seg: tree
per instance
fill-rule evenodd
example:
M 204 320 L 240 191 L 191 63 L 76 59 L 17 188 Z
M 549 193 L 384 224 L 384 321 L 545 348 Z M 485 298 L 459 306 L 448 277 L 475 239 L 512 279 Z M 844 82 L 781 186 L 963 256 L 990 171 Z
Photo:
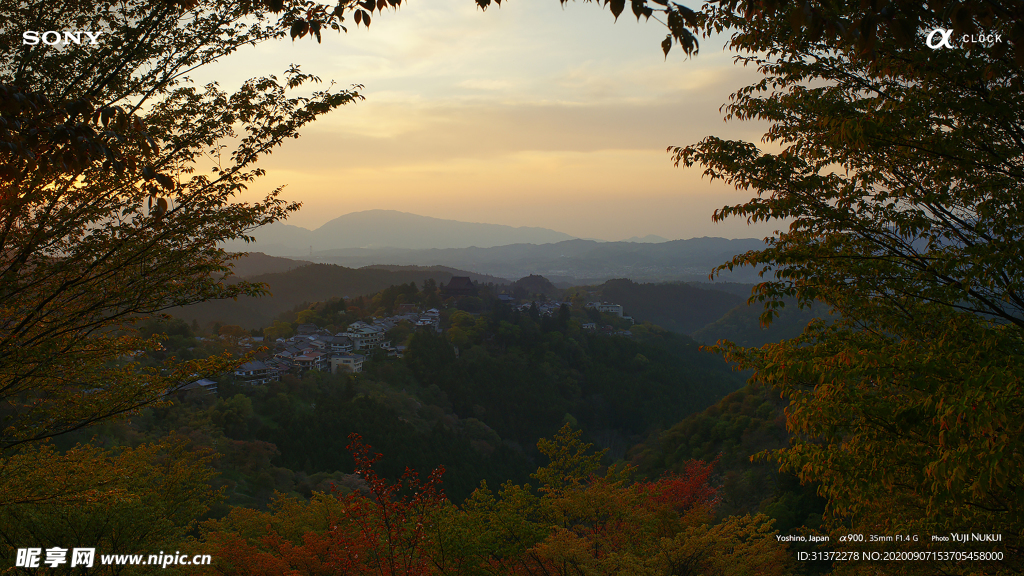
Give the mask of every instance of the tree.
M 991 570 L 1020 570 L 1021 539 L 1024 534 L 1024 397 L 1020 391 L 1024 368 L 1024 272 L 1019 255 L 1024 247 L 1024 212 L 1018 208 L 1024 193 L 1024 115 L 1021 72 L 1024 61 L 1024 8 L 1018 3 L 987 2 L 871 4 L 881 11 L 862 12 L 858 5 L 811 2 L 799 5 L 754 1 L 712 3 L 697 17 L 704 32 L 734 30 L 730 43 L 741 63 L 757 66 L 764 78 L 737 91 L 725 109 L 729 118 L 768 121 L 764 141 L 780 151 L 765 151 L 750 143 L 709 137 L 697 144 L 672 149 L 677 166 L 703 166 L 705 175 L 758 194 L 750 202 L 717 210 L 713 218 L 744 217 L 751 221 L 781 220 L 789 226 L 768 239 L 768 248 L 738 256 L 718 270 L 744 265 L 758 266 L 766 277 L 751 298 L 766 304 L 762 322 L 770 322 L 786 298 L 825 302 L 841 315 L 838 321 L 812 323 L 800 338 L 754 350 L 725 344 L 717 349 L 790 399 L 786 421 L 795 444 L 771 455 L 805 481 L 821 481 L 821 493 L 829 499 L 832 527 L 878 533 L 936 533 L 987 530 L 1003 532 L 1003 542 L 995 546 L 1007 559 Z M 932 30 L 1002 36 L 991 44 L 956 43 L 952 48 L 931 49 L 927 37 Z M 892 573 L 965 573 L 974 569 L 937 563 L 886 567 Z
M 468 574 L 476 566 L 491 574 L 528 574 L 593 575 L 627 573 L 649 575 L 685 574 L 704 575 L 747 574 L 780 575 L 792 568 L 785 546 L 777 543 L 769 520 L 762 515 L 728 518 L 719 524 L 714 523 L 712 511 L 717 502 L 716 490 L 708 480 L 715 463 L 690 461 L 680 475 L 671 474 L 652 481 L 631 481 L 629 468 L 613 467 L 598 475 L 602 454 L 580 440 L 581 432 L 566 425 L 550 440 L 540 440 L 538 447 L 551 461 L 532 475 L 540 484 L 535 494 L 530 487 L 506 483 L 496 495 L 484 485 L 465 502 L 462 513 L 448 516 L 435 551 L 447 550 L 448 564 L 434 563 L 443 574 Z
M 433 519 L 444 505 L 449 506 L 440 487 L 443 467 L 434 470 L 425 481 L 420 481 L 416 472 L 407 468 L 399 481 L 392 483 L 377 474 L 373 466 L 382 456 L 363 443 L 359 435 L 351 434 L 348 448 L 355 462 L 355 472 L 361 478 L 367 494 L 356 491 L 345 494 L 336 491 L 333 495 L 317 493 L 306 504 L 279 495 L 268 513 L 236 508 L 224 520 L 205 523 L 206 545 L 219 560 L 214 570 L 222 574 L 266 574 L 299 573 L 312 575 L 327 574 L 423 575 L 431 573 L 427 550 L 431 543 L 428 533 L 433 526 Z
M 426 481 L 420 481 L 417 472 L 407 467 L 398 482 L 392 483 L 377 474 L 373 467 L 382 456 L 363 443 L 359 435 L 352 432 L 348 448 L 355 462 L 355 472 L 366 481 L 369 487 L 369 499 L 364 499 L 352 494 L 350 501 L 356 510 L 355 521 L 368 545 L 367 559 L 375 565 L 377 574 L 392 576 L 405 575 L 424 575 L 429 573 L 429 558 L 425 550 L 429 542 L 428 535 L 433 515 L 447 501 L 440 483 L 445 470 L 442 465 L 430 473 Z
M 447 501 L 439 489 L 441 468 L 422 483 L 409 469 L 398 483 L 387 482 L 372 470 L 377 456 L 353 434 L 350 449 L 367 490 L 331 497 L 316 494 L 307 504 L 279 496 L 269 513 L 236 508 L 224 520 L 205 523 L 207 550 L 220 562 L 208 572 L 224 574 L 442 574 L 446 575 L 519 574 L 599 575 L 624 573 L 657 576 L 672 574 L 732 575 L 751 574 L 777 576 L 792 568 L 786 546 L 778 544 L 770 522 L 762 515 L 729 518 L 717 525 L 710 522 L 716 491 L 708 482 L 714 463 L 690 462 L 682 475 L 669 475 L 654 481 L 632 482 L 626 469 L 613 468 L 598 476 L 600 455 L 580 440 L 581 433 L 566 427 L 538 446 L 552 461 L 533 476 L 540 482 L 539 493 L 527 485 L 505 484 L 496 495 L 483 484 L 460 508 Z
M 356 89 L 340 90 L 330 87 L 299 97 L 291 93 L 320 80 L 293 66 L 282 75 L 251 79 L 232 94 L 213 84 L 198 88 L 189 82 L 187 73 L 245 46 L 284 37 L 320 37 L 323 27 L 343 30 L 346 10 L 358 24 L 370 25 L 370 14 L 401 2 L 342 2 L 332 9 L 310 2 L 271 0 L 267 4 L 185 0 L 174 2 L 138 0 L 117 4 L 81 0 L 70 2 L 3 3 L 0 14 L 8 30 L 101 30 L 103 42 L 52 49 L 9 41 L 0 50 L 0 398 L 0 462 L 33 444 L 160 400 L 166 391 L 201 376 L 226 371 L 240 360 L 221 358 L 172 363 L 161 369 L 141 369 L 130 359 L 158 345 L 160 337 L 143 338 L 130 329 L 135 319 L 174 307 L 211 299 L 264 294 L 262 285 L 224 282 L 233 258 L 218 247 L 225 239 L 246 238 L 248 230 L 283 218 L 299 206 L 279 199 L 277 189 L 255 204 L 234 202 L 232 198 L 263 174 L 253 164 L 319 116 L 361 98 Z M 38 494 L 11 491 L 6 473 L 0 481 L 0 505 L 37 499 Z
M 227 339 L 233 343 L 237 344 L 238 340 L 245 337 L 250 336 L 250 332 L 239 326 L 235 325 L 227 325 L 219 327 L 218 331 L 218 335 Z
M 169 438 L 159 443 L 119 449 L 103 449 L 88 445 L 79 445 L 62 454 L 47 446 L 36 446 L 6 461 L 5 474 L 22 483 L 26 494 L 36 495 L 39 500 L 0 506 L 0 546 L 5 564 L 15 557 L 15 549 L 34 547 L 71 549 L 77 547 L 97 548 L 97 554 L 135 554 L 186 548 L 188 533 L 218 495 L 208 484 L 214 473 L 209 464 L 212 454 L 191 448 L 181 438 Z M 39 492 L 40 485 L 87 496 L 72 502 Z M 124 566 L 96 566 L 96 574 L 117 574 L 123 572 Z M 69 468 L 65 464 L 69 461 L 83 463 Z
M 343 521 L 348 512 L 345 501 L 322 492 L 314 494 L 307 503 L 278 493 L 267 513 L 237 506 L 223 519 L 203 523 L 206 551 L 217 558 L 216 564 L 206 573 L 224 574 L 267 575 L 298 573 L 310 575 L 361 574 L 369 573 L 360 569 L 364 566 L 367 546 L 353 526 Z
M 281 338 L 286 338 L 293 335 L 294 331 L 290 323 L 280 321 L 275 321 L 273 325 L 265 328 L 264 331 L 265 338 L 269 341 L 275 340 Z

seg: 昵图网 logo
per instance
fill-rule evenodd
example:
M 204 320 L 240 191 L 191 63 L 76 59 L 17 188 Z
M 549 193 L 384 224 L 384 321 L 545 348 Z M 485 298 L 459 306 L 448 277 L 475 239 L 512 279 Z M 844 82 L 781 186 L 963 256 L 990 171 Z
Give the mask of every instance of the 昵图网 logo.
M 960 47 L 969 44 L 993 45 L 1002 42 L 1002 36 L 999 32 L 974 34 L 965 34 L 956 38 L 953 37 L 954 29 L 935 28 L 928 33 L 925 38 L 926 45 L 933 50 L 937 50 L 941 48 L 955 48 L 954 43 L 959 43 Z
M 84 42 L 91 45 L 95 45 L 99 44 L 98 39 L 103 31 L 58 31 L 53 30 L 49 31 L 27 31 L 23 32 L 23 45 L 35 46 L 41 43 L 45 45 L 51 46 L 63 43 L 64 45 L 73 44 L 78 44 L 80 45 Z

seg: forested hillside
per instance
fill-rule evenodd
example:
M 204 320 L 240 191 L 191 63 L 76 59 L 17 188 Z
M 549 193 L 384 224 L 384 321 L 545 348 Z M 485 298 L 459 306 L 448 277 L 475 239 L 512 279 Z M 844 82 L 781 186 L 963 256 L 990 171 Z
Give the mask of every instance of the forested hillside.
M 731 309 L 719 318 L 692 333 L 693 338 L 702 343 L 713 344 L 720 340 L 728 340 L 745 347 L 759 347 L 763 345 L 797 337 L 801 334 L 810 321 L 816 319 L 829 320 L 834 319 L 826 305 L 815 301 L 802 309 L 794 299 L 783 300 L 784 307 L 777 310 L 778 316 L 766 327 L 762 326 L 760 317 L 764 310 L 757 304 L 749 305 L 744 302 Z
M 657 433 L 630 449 L 627 459 L 648 477 L 656 477 L 666 472 L 681 472 L 692 459 L 716 463 L 714 477 L 721 487 L 721 501 L 718 513 L 724 516 L 752 512 L 766 513 L 776 521 L 776 528 L 785 533 L 791 533 L 802 527 L 819 528 L 825 502 L 815 496 L 815 485 L 802 486 L 793 475 L 782 474 L 764 458 L 752 458 L 761 452 L 786 447 L 791 436 L 785 429 L 784 403 L 775 398 L 771 398 L 764 389 L 749 384 L 701 412 L 688 416 L 666 430 Z
M 372 295 L 390 286 L 412 282 L 421 284 L 429 278 L 438 283 L 448 283 L 453 275 L 471 277 L 474 281 L 508 283 L 505 279 L 435 267 L 391 270 L 371 267 L 357 269 L 328 264 L 307 264 L 284 272 L 259 274 L 247 277 L 246 281 L 265 283 L 270 294 L 261 298 L 242 296 L 235 300 L 224 300 L 205 302 L 168 310 L 172 315 L 189 323 L 195 321 L 204 326 L 213 322 L 238 325 L 248 329 L 255 329 L 271 324 L 277 315 L 301 304 L 322 301 L 339 296 L 349 297 L 363 295 Z
M 714 321 L 733 308 L 745 302 L 746 298 L 727 292 L 715 289 L 713 285 L 698 287 L 685 283 L 639 283 L 626 279 L 614 279 L 593 288 L 593 292 L 602 300 L 622 305 L 626 313 L 638 321 L 647 321 L 682 334 L 689 334 Z
M 651 326 L 635 327 L 633 338 L 592 334 L 581 330 L 566 307 L 557 317 L 537 317 L 500 307 L 488 316 L 478 317 L 455 313 L 447 338 L 419 332 L 412 337 L 405 362 L 414 377 L 425 385 L 435 385 L 447 394 L 458 414 L 474 414 L 488 422 L 502 436 L 527 445 L 558 428 L 564 420 L 578 424 L 593 442 L 620 455 L 633 440 L 651 429 L 670 425 L 686 415 L 705 408 L 742 385 L 742 379 L 714 356 L 699 351 L 692 339 Z
M 164 407 L 148 409 L 130 423 L 106 429 L 111 442 L 132 443 L 158 438 L 187 425 L 194 444 L 212 448 L 225 455 L 217 465 L 222 475 L 215 485 L 227 487 L 228 505 L 267 506 L 273 491 L 309 497 L 313 490 L 352 483 L 352 461 L 346 449 L 348 435 L 355 431 L 387 455 L 377 468 L 387 477 L 396 479 L 407 465 L 424 471 L 445 465 L 444 489 L 455 502 L 467 497 L 483 479 L 496 486 L 507 480 L 523 481 L 537 464 L 537 439 L 552 435 L 567 422 L 581 430 L 589 441 L 610 449 L 608 464 L 655 429 L 668 427 L 685 416 L 703 410 L 742 385 L 742 379 L 715 355 L 699 352 L 693 340 L 649 325 L 636 327 L 634 337 L 597 334 L 582 330 L 580 320 L 590 320 L 580 311 L 575 319 L 567 307 L 556 317 L 520 312 L 491 300 L 496 307 L 483 315 L 451 310 L 444 334 L 396 327 L 392 334 L 408 339 L 404 359 L 371 356 L 362 373 L 346 375 L 312 371 L 255 387 L 236 382 L 231 375 L 222 375 L 216 396 L 190 392 Z M 223 337 L 201 339 L 182 321 L 144 324 L 144 333 L 172 333 L 161 352 L 154 352 L 146 362 L 155 366 L 171 356 L 189 358 L 240 350 Z M 350 322 L 359 317 L 350 313 L 338 316 L 330 311 L 344 305 L 321 306 L 316 315 L 300 314 L 303 320 L 330 316 L 333 322 Z M 370 308 L 369 302 L 389 303 L 406 285 L 350 302 Z M 85 437 L 72 434 L 62 440 L 69 445 Z

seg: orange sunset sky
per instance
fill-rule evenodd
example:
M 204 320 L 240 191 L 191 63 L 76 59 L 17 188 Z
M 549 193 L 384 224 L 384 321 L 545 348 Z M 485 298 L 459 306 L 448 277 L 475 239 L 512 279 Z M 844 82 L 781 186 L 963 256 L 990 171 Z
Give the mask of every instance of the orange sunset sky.
M 216 81 L 230 91 L 251 75 L 280 74 L 292 63 L 342 87 L 362 83 L 365 101 L 339 109 L 316 123 L 259 164 L 268 172 L 249 192 L 254 195 L 286 183 L 285 197 L 305 204 L 287 223 L 313 229 L 345 213 L 373 209 L 391 209 L 440 218 L 521 226 L 542 226 L 581 237 L 611 240 L 654 234 L 670 239 L 701 236 L 764 237 L 781 224 L 748 226 L 745 221 L 710 222 L 715 208 L 748 200 L 752 194 L 702 179 L 699 169 L 674 168 L 665 147 L 695 143 L 708 134 L 759 142 L 765 126 L 756 123 L 724 122 L 720 107 L 732 92 L 756 79 L 756 71 L 733 64 L 732 54 L 723 50 L 725 37 L 702 39 L 700 55 L 689 59 L 676 47 L 665 60 L 659 45 L 667 30 L 654 20 L 637 23 L 627 8 L 616 24 L 608 10 L 580 2 L 560 6 L 556 0 L 511 0 L 482 12 L 472 0 L 409 0 L 408 5 L 373 19 L 370 29 L 350 27 L 347 35 L 326 31 L 321 45 L 307 38 L 269 43 L 242 51 L 192 76 L 196 83 Z

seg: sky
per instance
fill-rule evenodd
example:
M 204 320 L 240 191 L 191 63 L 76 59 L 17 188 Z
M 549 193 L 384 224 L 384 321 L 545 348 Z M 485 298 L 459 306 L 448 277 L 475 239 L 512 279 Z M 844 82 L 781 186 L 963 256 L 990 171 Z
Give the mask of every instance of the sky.
M 709 135 L 759 142 L 765 127 L 758 123 L 725 122 L 720 107 L 733 91 L 756 80 L 756 71 L 733 64 L 722 37 L 701 40 L 701 52 L 690 60 L 676 47 L 666 60 L 659 45 L 667 30 L 655 20 L 637 23 L 627 9 L 616 24 L 608 9 L 580 2 L 560 6 L 556 0 L 509 0 L 482 12 L 472 0 L 410 0 L 400 10 L 373 17 L 370 29 L 350 27 L 347 35 L 326 31 L 321 45 L 307 38 L 252 46 L 192 76 L 197 83 L 214 80 L 231 90 L 249 77 L 283 72 L 292 62 L 341 88 L 361 83 L 364 101 L 340 108 L 304 130 L 300 139 L 288 142 L 259 164 L 268 174 L 250 191 L 251 197 L 286 184 L 284 197 L 304 204 L 286 223 L 313 229 L 342 214 L 373 209 L 388 209 L 463 221 L 549 228 L 580 237 L 613 240 L 653 234 L 672 239 L 711 236 L 733 238 L 764 237 L 781 226 L 777 223 L 750 225 L 739 219 L 713 224 L 714 209 L 750 200 L 752 193 L 703 179 L 699 168 L 674 168 L 666 147 L 694 143 Z

